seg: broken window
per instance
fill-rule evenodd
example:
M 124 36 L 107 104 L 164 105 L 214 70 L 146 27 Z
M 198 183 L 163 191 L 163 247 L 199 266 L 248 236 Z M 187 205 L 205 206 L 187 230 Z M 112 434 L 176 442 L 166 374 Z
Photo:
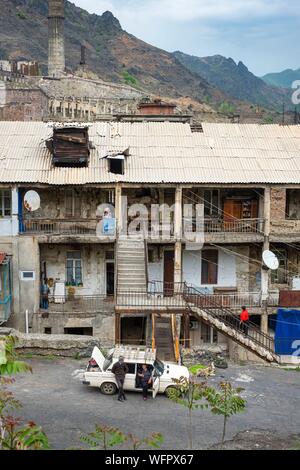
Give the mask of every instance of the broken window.
M 287 216 L 289 219 L 300 220 L 300 190 L 298 189 L 294 189 L 292 190 L 287 190 L 286 195 L 286 212 Z
M 0 217 L 7 217 L 11 216 L 11 191 L 9 190 L 0 190 Z
M 66 275 L 66 281 L 67 285 L 72 286 L 78 286 L 82 285 L 82 265 L 81 254 L 78 250 L 74 252 L 67 252 Z
M 65 210 L 66 218 L 75 217 L 81 218 L 81 199 L 80 194 L 79 194 L 73 189 L 67 189 L 65 193 Z
M 203 250 L 202 253 L 201 279 L 201 285 L 213 285 L 218 283 L 218 250 Z

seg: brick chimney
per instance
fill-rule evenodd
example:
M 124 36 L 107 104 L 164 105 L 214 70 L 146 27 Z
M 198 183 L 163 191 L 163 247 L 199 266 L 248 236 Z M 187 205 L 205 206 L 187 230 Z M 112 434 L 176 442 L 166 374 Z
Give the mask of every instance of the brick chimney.
M 48 0 L 49 5 L 48 24 L 48 75 L 51 77 L 59 78 L 64 74 L 65 70 L 65 57 L 64 34 L 64 0 Z

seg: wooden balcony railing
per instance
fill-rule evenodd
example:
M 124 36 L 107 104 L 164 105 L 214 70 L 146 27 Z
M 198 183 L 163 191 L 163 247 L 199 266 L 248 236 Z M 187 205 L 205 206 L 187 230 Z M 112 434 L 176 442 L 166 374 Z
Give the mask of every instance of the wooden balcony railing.
M 204 221 L 200 221 L 197 228 L 196 218 L 189 219 L 184 217 L 184 223 L 186 227 L 194 232 L 202 230 L 206 233 L 222 233 L 226 232 L 231 233 L 263 233 L 264 227 L 264 219 L 260 218 L 248 219 L 234 219 L 226 221 L 220 218 L 204 219 Z

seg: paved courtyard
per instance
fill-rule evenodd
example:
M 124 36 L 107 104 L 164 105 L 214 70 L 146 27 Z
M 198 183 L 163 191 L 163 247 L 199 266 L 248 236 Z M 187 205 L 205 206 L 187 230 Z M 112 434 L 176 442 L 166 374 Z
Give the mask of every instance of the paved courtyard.
M 139 437 L 144 437 L 153 432 L 161 432 L 165 438 L 163 449 L 186 449 L 187 444 L 186 431 L 186 409 L 169 401 L 165 396 L 159 396 L 154 400 L 143 401 L 140 394 L 128 393 L 128 401 L 124 404 L 117 401 L 116 397 L 103 396 L 97 389 L 87 387 L 81 384 L 80 377 L 85 362 L 71 359 L 49 359 L 33 358 L 28 361 L 33 369 L 33 374 L 18 375 L 16 382 L 10 388 L 25 406 L 17 414 L 41 425 L 47 434 L 53 449 L 65 449 L 80 446 L 80 436 L 93 430 L 94 424 L 99 423 L 118 427 L 124 432 L 132 432 Z M 233 384 L 244 388 L 244 397 L 248 400 L 247 411 L 231 420 L 228 427 L 227 440 L 231 439 L 239 432 L 258 429 L 275 432 L 288 441 L 290 435 L 300 434 L 300 372 L 255 365 L 244 366 L 231 364 L 227 370 L 216 370 L 216 377 L 208 379 L 210 384 L 216 384 L 224 379 L 230 380 Z M 216 445 L 220 439 L 222 418 L 213 416 L 207 411 L 195 411 L 194 425 L 195 447 L 201 449 Z M 258 442 L 257 446 L 264 445 Z

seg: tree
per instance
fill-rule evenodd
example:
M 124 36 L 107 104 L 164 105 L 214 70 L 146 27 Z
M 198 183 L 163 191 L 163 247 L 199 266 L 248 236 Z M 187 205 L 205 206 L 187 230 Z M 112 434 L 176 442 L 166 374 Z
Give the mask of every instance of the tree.
M 112 427 L 103 425 L 95 425 L 95 431 L 85 436 L 81 436 L 81 441 L 89 446 L 90 450 L 107 450 L 118 445 L 120 445 L 127 441 L 129 441 L 133 450 L 139 450 L 143 445 L 147 445 L 151 447 L 156 449 L 160 447 L 163 441 L 163 436 L 158 433 L 154 433 L 147 437 L 143 439 L 141 439 L 131 433 L 127 435 L 123 433 L 117 428 Z
M 193 410 L 200 409 L 208 408 L 208 405 L 200 401 L 205 400 L 206 394 L 206 384 L 202 382 L 198 383 L 191 379 L 184 377 L 179 378 L 181 379 L 173 379 L 175 386 L 171 388 L 168 392 L 168 398 L 174 402 L 188 409 L 188 422 L 187 426 L 188 442 L 189 449 L 192 450 L 193 448 Z
M 81 441 L 89 446 L 93 450 L 107 450 L 118 445 L 122 444 L 126 440 L 126 436 L 118 429 L 110 426 L 100 425 L 95 425 L 95 430 L 87 435 L 81 437 Z
M 222 438 L 221 442 L 223 447 L 224 444 L 228 419 L 232 416 L 244 411 L 247 401 L 240 396 L 240 393 L 244 390 L 241 388 L 234 388 L 231 383 L 227 382 L 221 382 L 219 385 L 219 391 L 211 387 L 206 389 L 206 398 L 211 408 L 211 412 L 216 415 L 221 415 L 224 417 L 223 426 Z
M 9 413 L 12 410 L 21 408 L 21 403 L 15 399 L 12 393 L 7 390 L 6 386 L 15 380 L 10 376 L 20 373 L 32 371 L 31 367 L 24 362 L 17 359 L 17 355 L 15 351 L 16 339 L 11 336 L 0 338 L 0 450 L 33 450 L 48 449 L 49 445 L 48 440 L 41 428 L 32 421 L 24 425 L 19 418 L 12 417 Z

